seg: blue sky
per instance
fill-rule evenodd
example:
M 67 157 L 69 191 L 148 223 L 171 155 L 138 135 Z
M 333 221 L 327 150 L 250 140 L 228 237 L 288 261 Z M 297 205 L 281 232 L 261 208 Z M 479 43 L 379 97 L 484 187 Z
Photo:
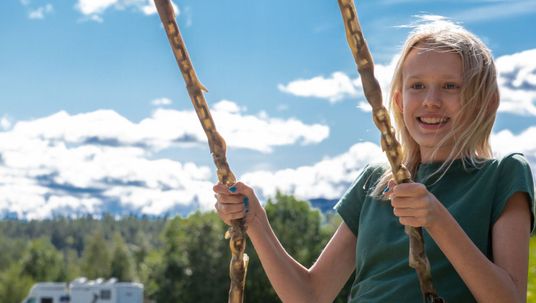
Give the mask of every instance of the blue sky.
M 200 208 L 209 210 L 212 204 L 211 184 L 217 180 L 204 135 L 196 118 L 161 24 L 150 0 L 7 0 L 0 3 L 0 214 L 39 219 L 54 214 L 112 211 L 119 214 L 131 212 L 152 214 L 173 213 Z M 384 159 L 377 146 L 379 137 L 363 99 L 355 66 L 346 42 L 337 1 L 273 0 L 198 1 L 175 0 L 178 22 L 200 80 L 208 88 L 207 101 L 213 109 L 215 122 L 229 144 L 229 161 L 236 175 L 252 184 L 264 199 L 279 189 L 306 199 L 316 198 L 337 199 L 366 162 Z M 513 151 L 525 152 L 536 172 L 536 42 L 533 34 L 536 2 L 525 0 L 504 1 L 484 0 L 460 1 L 379 0 L 356 2 L 363 29 L 377 64 L 378 77 L 386 89 L 395 57 L 416 15 L 441 15 L 459 22 L 482 38 L 493 51 L 499 69 L 502 100 L 492 142 L 498 155 Z

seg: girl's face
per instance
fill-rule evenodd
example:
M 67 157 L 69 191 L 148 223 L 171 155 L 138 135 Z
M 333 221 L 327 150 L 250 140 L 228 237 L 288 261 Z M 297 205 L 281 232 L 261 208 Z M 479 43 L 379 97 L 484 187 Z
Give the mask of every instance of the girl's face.
M 428 50 L 420 50 L 417 45 L 417 49 L 411 50 L 402 66 L 402 91 L 395 94 L 396 102 L 403 114 L 404 122 L 409 133 L 419 146 L 423 162 L 438 161 L 445 160 L 452 149 L 454 140 L 443 145 L 432 160 L 432 153 L 440 141 L 454 129 L 453 122 L 461 110 L 461 88 L 463 84 L 462 66 L 461 59 L 457 53 L 440 52 Z

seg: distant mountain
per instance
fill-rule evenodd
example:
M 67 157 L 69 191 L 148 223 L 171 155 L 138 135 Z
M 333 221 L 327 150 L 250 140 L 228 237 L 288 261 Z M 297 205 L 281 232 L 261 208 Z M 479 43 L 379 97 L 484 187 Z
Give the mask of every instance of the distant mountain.
M 52 217 L 59 217 L 78 218 L 90 215 L 96 218 L 102 217 L 106 214 L 115 217 L 126 217 L 130 216 L 139 217 L 152 217 L 156 218 L 180 216 L 181 217 L 186 217 L 199 209 L 199 205 L 197 203 L 185 204 L 180 204 L 161 214 L 157 215 L 148 215 L 133 209 L 122 209 L 118 203 L 110 203 L 105 207 L 101 207 L 99 210 L 91 212 L 86 210 L 82 211 L 80 209 L 68 208 L 60 208 L 56 211 L 52 211 L 53 215 Z M 319 209 L 323 213 L 335 212 L 333 208 L 339 200 L 333 199 L 315 198 L 317 199 L 310 199 L 309 201 L 312 207 Z M 22 215 L 20 215 L 13 211 L 3 210 L 0 213 L 0 220 L 24 220 L 33 219 Z

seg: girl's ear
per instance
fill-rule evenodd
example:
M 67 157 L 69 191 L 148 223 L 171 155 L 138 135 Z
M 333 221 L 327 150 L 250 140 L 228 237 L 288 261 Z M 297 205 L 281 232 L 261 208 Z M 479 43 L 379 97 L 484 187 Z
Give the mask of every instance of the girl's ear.
M 400 112 L 403 112 L 403 105 L 402 96 L 401 92 L 397 90 L 394 95 L 394 97 L 395 103 L 398 108 Z

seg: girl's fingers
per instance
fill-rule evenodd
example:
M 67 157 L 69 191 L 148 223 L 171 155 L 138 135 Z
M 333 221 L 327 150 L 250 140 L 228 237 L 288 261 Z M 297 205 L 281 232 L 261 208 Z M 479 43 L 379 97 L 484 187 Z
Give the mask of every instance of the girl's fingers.
M 244 216 L 246 212 L 243 204 L 222 203 L 222 202 L 217 201 L 214 205 L 214 207 L 218 214 L 227 221 L 232 219 L 244 217 Z
M 221 212 L 221 213 L 228 214 L 240 213 L 244 212 L 244 206 L 241 204 L 220 203 L 217 203 L 217 210 Z
M 400 208 L 395 208 L 397 207 L 393 208 L 393 213 L 398 217 L 422 217 L 427 215 L 428 211 L 425 209 L 420 209 Z

